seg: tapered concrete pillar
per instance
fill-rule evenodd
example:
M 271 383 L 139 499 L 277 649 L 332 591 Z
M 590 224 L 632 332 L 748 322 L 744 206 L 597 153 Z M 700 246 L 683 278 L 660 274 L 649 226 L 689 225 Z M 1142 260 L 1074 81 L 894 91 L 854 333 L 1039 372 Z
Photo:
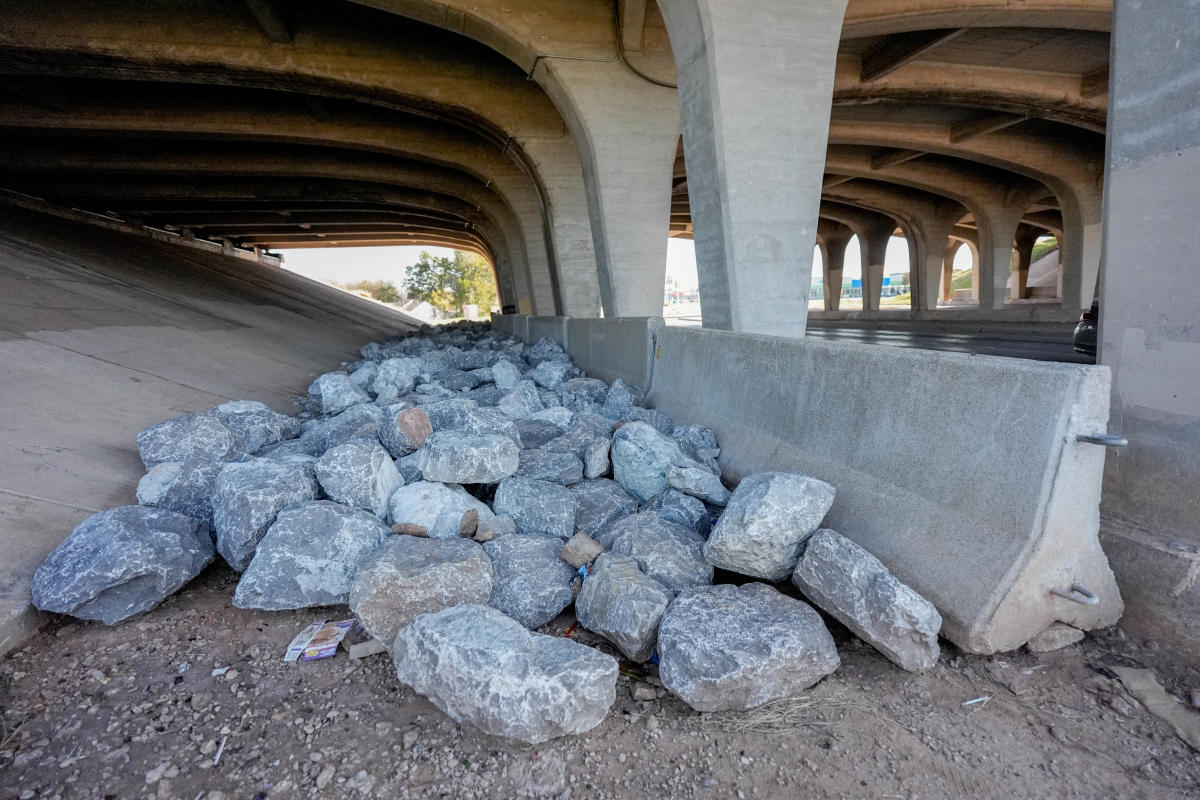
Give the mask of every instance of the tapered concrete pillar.
M 980 309 L 1002 309 L 1008 296 L 1007 285 L 1012 266 L 1014 239 L 1026 206 L 985 206 L 978 217 L 980 263 L 979 296 Z
M 955 218 L 921 220 L 920 227 L 915 268 L 911 277 L 913 288 L 913 307 L 917 310 L 936 310 L 942 283 L 943 267 L 948 238 L 957 221 Z
M 822 246 L 823 288 L 824 307 L 826 311 L 839 311 L 843 280 L 845 252 L 848 244 L 854 233 L 848 226 L 838 223 L 822 226 L 821 236 Z
M 671 198 L 671 180 L 679 136 L 679 116 L 675 91 L 649 83 L 618 62 L 546 58 L 538 61 L 534 74 L 561 112 L 578 142 L 589 211 L 601 302 L 605 317 L 661 316 Z
M 1200 49 L 1200 19 L 1195 2 L 1172 0 L 1117 0 L 1114 11 L 1108 127 L 1109 158 L 1105 180 L 1104 262 L 1102 272 L 1099 361 L 1113 370 L 1110 431 L 1128 438 L 1127 447 L 1107 451 L 1102 511 L 1133 525 L 1127 534 L 1114 529 L 1104 540 L 1128 606 L 1123 624 L 1193 656 L 1200 655 L 1200 586 L 1194 553 L 1200 544 L 1200 349 L 1200 293 L 1195 288 L 1200 237 L 1195 210 L 1200 207 L 1200 125 L 1195 124 L 1200 77 L 1196 59 Z
M 1063 245 L 1064 259 L 1063 286 L 1061 294 L 1063 308 L 1076 310 L 1089 308 L 1094 300 L 1098 284 L 1099 267 L 1105 226 L 1098 220 L 1072 214 L 1063 208 L 1064 236 Z M 1098 209 L 1093 209 L 1088 213 L 1098 213 Z
M 943 255 L 943 266 L 941 288 L 941 300 L 944 302 L 951 301 L 953 294 L 953 282 L 954 262 L 956 254 L 961 245 L 960 241 L 951 239 L 946 246 Z
M 784 336 L 804 335 L 837 51 L 846 0 L 811 0 L 805 3 L 771 0 L 745 4 L 716 0 L 660 0 L 678 72 L 679 95 L 704 326 Z
M 859 240 L 862 271 L 863 309 L 870 311 L 879 311 L 882 283 L 887 248 L 897 227 L 896 221 L 888 217 L 881 217 L 876 223 L 864 227 L 857 232 Z
M 1018 229 L 1015 241 L 1015 248 L 1013 256 L 1013 276 L 1011 298 L 1016 299 L 1023 299 L 1029 297 L 1028 286 L 1029 270 L 1032 258 L 1032 252 L 1039 235 L 1038 230 L 1026 225 L 1021 225 Z

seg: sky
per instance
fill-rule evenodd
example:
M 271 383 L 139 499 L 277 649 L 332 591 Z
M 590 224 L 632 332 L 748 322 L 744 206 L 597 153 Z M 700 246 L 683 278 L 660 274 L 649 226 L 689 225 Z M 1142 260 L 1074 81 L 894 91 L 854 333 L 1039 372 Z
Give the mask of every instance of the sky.
M 285 268 L 316 280 L 344 283 L 366 280 L 384 280 L 402 286 L 405 268 L 418 260 L 422 250 L 427 250 L 433 255 L 453 258 L 453 251 L 447 248 L 404 246 L 394 247 L 322 248 L 283 250 Z M 667 280 L 678 281 L 679 290 L 695 289 L 697 285 L 694 245 L 691 240 L 672 238 L 667 240 Z M 903 237 L 893 237 L 887 249 L 884 274 L 908 271 L 908 247 Z M 848 280 L 861 278 L 860 246 L 856 237 L 851 239 L 846 251 L 843 277 Z M 962 246 L 955 257 L 955 270 L 971 266 L 970 249 Z M 818 249 L 814 256 L 814 276 L 820 276 L 821 263 Z

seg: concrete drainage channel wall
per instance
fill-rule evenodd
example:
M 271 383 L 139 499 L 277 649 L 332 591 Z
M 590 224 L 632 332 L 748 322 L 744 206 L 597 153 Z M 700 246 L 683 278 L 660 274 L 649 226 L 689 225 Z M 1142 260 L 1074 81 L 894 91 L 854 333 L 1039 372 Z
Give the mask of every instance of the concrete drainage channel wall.
M 91 512 L 134 502 L 135 486 L 144 472 L 133 437 L 149 424 L 190 412 L 202 412 L 229 399 L 252 398 L 291 412 L 290 396 L 304 392 L 314 376 L 343 360 L 358 359 L 358 347 L 420 323 L 389 309 L 278 268 L 0 205 L 0 294 L 5 300 L 0 322 L 0 408 L 0 554 L 0 654 L 15 645 L 41 621 L 30 605 L 30 578 L 41 561 Z
M 1104 433 L 1108 417 L 1109 372 L 1101 367 L 749 335 L 695 328 L 667 328 L 659 318 L 616 319 L 498 316 L 492 324 L 529 342 L 546 335 L 564 346 L 583 370 L 609 381 L 618 377 L 640 388 L 650 403 L 680 420 L 712 427 L 722 444 L 721 463 L 727 480 L 764 470 L 803 470 L 834 484 L 838 494 L 826 524 L 870 550 L 898 576 L 934 602 L 944 618 L 943 635 L 967 651 L 983 653 L 1012 650 L 1057 621 L 1087 629 L 1115 624 L 1124 606 L 1098 537 L 1103 447 L 1076 441 L 1076 434 Z

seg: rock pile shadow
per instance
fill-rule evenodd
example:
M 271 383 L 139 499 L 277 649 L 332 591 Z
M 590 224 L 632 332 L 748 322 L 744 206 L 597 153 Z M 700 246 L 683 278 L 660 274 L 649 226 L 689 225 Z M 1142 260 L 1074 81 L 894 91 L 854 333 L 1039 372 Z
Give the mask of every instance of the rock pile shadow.
M 641 404 L 638 387 L 590 378 L 549 338 L 528 346 L 485 325 L 460 324 L 367 344 L 360 359 L 315 379 L 292 417 L 253 401 L 236 401 L 156 424 L 135 437 L 147 472 L 137 488 L 137 503 L 88 517 L 45 561 L 34 576 L 33 602 L 44 610 L 116 624 L 152 609 L 219 556 L 241 575 L 232 601 L 237 607 L 276 610 L 345 604 L 393 658 L 398 678 L 456 720 L 495 734 L 534 743 L 598 726 L 614 701 L 620 659 L 657 664 L 663 686 L 699 711 L 741 710 L 796 695 L 839 668 L 839 656 L 821 615 L 794 590 L 906 670 L 925 671 L 937 663 L 941 618 L 930 603 L 899 581 L 872 555 L 822 524 L 836 490 L 817 475 L 771 472 L 750 475 L 732 490 L 722 481 L 717 435 Z M 536 631 L 572 606 L 581 626 L 605 638 L 598 648 Z M 715 568 L 745 577 L 746 582 L 714 584 Z

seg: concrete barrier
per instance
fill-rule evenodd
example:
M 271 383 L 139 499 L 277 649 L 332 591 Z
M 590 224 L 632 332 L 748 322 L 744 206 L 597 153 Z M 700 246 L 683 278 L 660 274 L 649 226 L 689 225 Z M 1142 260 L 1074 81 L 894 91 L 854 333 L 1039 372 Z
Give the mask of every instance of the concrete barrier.
M 1103 448 L 1075 441 L 1076 434 L 1104 432 L 1108 416 L 1109 372 L 1101 367 L 749 335 L 701 329 L 663 327 L 660 320 L 571 320 L 567 348 L 583 369 L 607 380 L 618 377 L 647 388 L 650 402 L 684 422 L 708 425 L 720 436 L 722 466 L 731 481 L 762 470 L 803 470 L 832 482 L 839 491 L 827 523 L 874 553 L 896 574 L 934 602 L 945 619 L 944 635 L 968 652 L 986 653 L 1014 649 L 1058 620 L 1086 629 L 1115 624 L 1124 606 L 1097 537 Z M 1100 598 L 1093 606 L 1060 595 L 1078 583 Z
M 548 338 L 565 347 L 568 338 L 567 323 L 568 318 L 561 316 L 531 316 L 527 318 L 527 329 L 522 339 L 529 343 L 534 343 L 543 338 Z

